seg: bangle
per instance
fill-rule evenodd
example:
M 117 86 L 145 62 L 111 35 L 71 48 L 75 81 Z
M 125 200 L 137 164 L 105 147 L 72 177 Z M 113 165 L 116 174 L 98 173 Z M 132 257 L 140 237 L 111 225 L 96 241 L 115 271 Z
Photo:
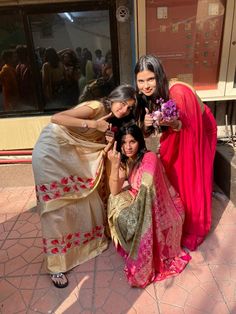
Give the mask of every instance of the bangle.
M 88 125 L 86 121 L 83 121 L 81 127 L 85 129 L 88 129 Z

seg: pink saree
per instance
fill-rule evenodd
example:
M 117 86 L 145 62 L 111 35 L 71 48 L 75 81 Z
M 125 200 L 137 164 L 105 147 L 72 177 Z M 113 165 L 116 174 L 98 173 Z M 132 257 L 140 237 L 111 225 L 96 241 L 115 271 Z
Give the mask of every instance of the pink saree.
M 141 163 L 137 169 L 133 170 L 129 179 L 130 187 L 119 194 L 115 196 L 110 195 L 108 205 L 108 219 L 112 238 L 118 251 L 125 258 L 125 272 L 130 285 L 143 288 L 152 282 L 161 280 L 179 274 L 185 267 L 190 259 L 189 255 L 181 249 L 180 245 L 182 232 L 182 226 L 184 218 L 184 210 L 180 199 L 173 188 L 167 180 L 161 162 L 153 151 L 145 154 Z
M 160 156 L 167 174 L 168 179 L 180 195 L 185 207 L 185 219 L 183 228 L 182 245 L 191 250 L 195 250 L 200 243 L 202 242 L 209 231 L 211 226 L 211 203 L 213 179 L 213 164 L 216 147 L 217 135 L 217 128 L 215 120 L 209 108 L 205 105 L 203 114 L 196 96 L 190 88 L 182 84 L 176 83 L 170 90 L 170 97 L 174 99 L 180 111 L 182 124 L 182 128 L 180 132 L 175 132 L 171 130 L 164 132 L 161 138 Z

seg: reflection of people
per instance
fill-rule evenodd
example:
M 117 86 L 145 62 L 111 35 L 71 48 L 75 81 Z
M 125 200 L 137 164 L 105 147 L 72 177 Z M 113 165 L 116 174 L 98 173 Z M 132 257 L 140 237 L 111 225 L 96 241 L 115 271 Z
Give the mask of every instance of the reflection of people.
M 94 79 L 95 74 L 94 74 L 92 58 L 92 53 L 86 48 L 83 49 L 83 55 L 82 53 L 83 58 L 82 67 L 83 67 L 82 72 L 85 73 L 86 83 L 88 83 L 92 80 Z
M 108 217 L 111 234 L 118 251 L 125 259 L 125 272 L 130 285 L 143 288 L 151 282 L 161 280 L 176 275 L 182 271 L 190 259 L 189 255 L 181 249 L 180 245 L 182 232 L 182 226 L 184 218 L 184 209 L 180 199 L 172 187 L 168 182 L 163 170 L 161 163 L 156 154 L 152 152 L 147 152 L 141 129 L 135 125 L 121 128 L 117 135 L 117 152 L 115 144 L 113 150 L 108 151 L 108 157 L 111 163 L 111 171 L 109 180 L 109 184 L 112 195 L 110 196 L 108 206 Z M 128 180 L 128 186 L 122 187 L 126 179 Z
M 107 96 L 115 87 L 116 86 L 113 75 L 112 65 L 109 61 L 109 63 L 105 63 L 102 68 L 102 76 L 86 85 L 84 87 L 83 91 L 80 96 L 79 101 L 81 102 L 93 99 L 99 99 L 99 98 Z
M 19 96 L 17 80 L 16 76 L 15 63 L 16 59 L 15 52 L 14 50 L 9 49 L 3 51 L 1 57 L 3 64 L 3 66 L 0 72 L 0 82 L 2 86 L 3 96 L 3 105 L 4 111 L 8 111 L 15 110 L 17 105 Z
M 19 89 L 20 102 L 24 105 L 31 105 L 31 106 L 35 105 L 35 98 L 33 81 L 33 77 L 29 61 L 28 55 L 27 46 L 21 45 L 16 46 L 16 51 L 18 59 L 18 63 L 16 67 L 16 73 Z
M 68 283 L 65 272 L 82 263 L 96 256 L 107 248 L 107 240 L 104 233 L 104 226 L 105 216 L 103 203 L 98 193 L 104 166 L 103 164 L 104 152 L 107 148 L 105 144 L 105 133 L 109 127 L 108 116 L 114 115 L 119 121 L 129 117 L 136 100 L 136 92 L 132 87 L 124 85 L 116 88 L 107 99 L 100 101 L 92 101 L 81 104 L 72 109 L 58 113 L 52 116 L 52 122 L 42 132 L 34 148 L 32 162 L 36 186 L 37 197 L 39 201 L 46 266 L 56 287 L 65 287 Z
M 209 108 L 203 104 L 192 87 L 182 82 L 175 81 L 168 83 L 164 70 L 158 58 L 152 55 L 147 55 L 140 58 L 135 67 L 136 82 L 140 95 L 137 110 L 136 117 L 144 128 L 144 133 L 148 136 L 152 131 L 153 118 L 151 112 L 157 107 L 156 102 L 161 98 L 165 101 L 172 98 L 180 112 L 180 120 L 162 121 L 159 124 L 168 126 L 167 130 L 164 131 L 161 137 L 160 155 L 168 177 L 171 183 L 180 194 L 185 207 L 185 221 L 183 229 L 183 233 L 182 244 L 193 251 L 203 240 L 209 231 L 211 224 L 211 203 L 213 168 L 213 163 L 216 146 L 216 135 L 217 129 L 215 120 Z
M 61 54 L 62 62 L 64 66 L 64 74 L 65 78 L 64 83 L 64 105 L 70 107 L 74 106 L 78 103 L 79 91 L 79 86 L 78 82 L 79 76 L 78 61 L 76 55 L 76 54 L 73 50 L 69 49 L 65 49 Z
M 64 68 L 62 63 L 59 58 L 58 54 L 54 48 L 47 48 L 45 51 L 45 61 L 42 68 L 42 80 L 44 95 L 47 102 L 52 103 L 61 103 L 62 101 L 63 94 L 64 90 Z
M 102 68 L 105 62 L 105 58 L 106 57 L 102 56 L 102 52 L 101 49 L 97 49 L 95 50 L 95 54 L 94 67 L 95 77 L 98 78 L 102 75 Z

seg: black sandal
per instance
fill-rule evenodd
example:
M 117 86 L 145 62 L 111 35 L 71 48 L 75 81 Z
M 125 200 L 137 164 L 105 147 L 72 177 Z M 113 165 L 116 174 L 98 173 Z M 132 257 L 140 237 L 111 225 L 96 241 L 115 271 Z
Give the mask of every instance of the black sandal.
M 60 288 L 64 288 L 68 286 L 68 280 L 65 274 L 63 273 L 57 273 L 55 274 L 51 274 L 50 276 L 53 283 L 55 287 Z

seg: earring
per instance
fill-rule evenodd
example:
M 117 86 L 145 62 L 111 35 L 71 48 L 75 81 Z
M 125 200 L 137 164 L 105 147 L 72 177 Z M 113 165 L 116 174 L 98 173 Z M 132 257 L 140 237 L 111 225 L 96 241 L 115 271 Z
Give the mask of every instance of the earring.
M 140 91 L 137 93 L 142 94 L 142 92 Z

